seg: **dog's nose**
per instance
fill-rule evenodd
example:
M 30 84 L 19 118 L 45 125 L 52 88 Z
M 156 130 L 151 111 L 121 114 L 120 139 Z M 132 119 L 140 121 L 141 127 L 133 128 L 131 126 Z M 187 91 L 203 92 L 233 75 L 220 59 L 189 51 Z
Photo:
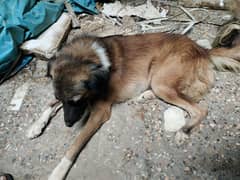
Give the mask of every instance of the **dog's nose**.
M 68 127 L 72 127 L 73 125 L 73 123 L 67 122 L 65 122 L 65 125 Z

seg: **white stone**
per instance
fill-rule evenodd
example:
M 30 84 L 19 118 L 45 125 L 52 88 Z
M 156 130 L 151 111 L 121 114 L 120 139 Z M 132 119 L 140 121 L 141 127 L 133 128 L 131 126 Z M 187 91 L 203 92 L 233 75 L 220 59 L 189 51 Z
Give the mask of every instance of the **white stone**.
M 208 41 L 210 40 L 204 39 L 199 39 L 201 40 L 197 40 L 196 43 L 200 46 L 207 49 L 211 49 L 212 47 L 210 42 Z
M 171 132 L 175 132 L 179 130 L 184 126 L 186 122 L 185 121 L 184 111 L 181 109 L 177 107 L 173 106 L 169 108 L 164 112 L 164 126 L 165 130 Z

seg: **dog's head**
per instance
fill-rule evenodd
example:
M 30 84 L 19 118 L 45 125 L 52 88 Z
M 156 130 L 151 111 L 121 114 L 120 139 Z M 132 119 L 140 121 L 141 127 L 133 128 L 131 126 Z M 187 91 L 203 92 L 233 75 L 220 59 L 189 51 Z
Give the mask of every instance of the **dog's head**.
M 49 62 L 48 67 L 48 76 L 52 77 L 53 83 L 54 93 L 56 98 L 63 102 L 64 115 L 64 119 L 67 126 L 71 126 L 78 120 L 79 120 L 87 105 L 87 101 L 104 95 L 106 92 L 109 76 L 109 72 L 110 64 L 107 56 L 106 49 L 98 42 L 92 38 L 85 37 L 83 38 L 78 38 L 73 41 L 69 44 L 65 46 L 55 58 Z

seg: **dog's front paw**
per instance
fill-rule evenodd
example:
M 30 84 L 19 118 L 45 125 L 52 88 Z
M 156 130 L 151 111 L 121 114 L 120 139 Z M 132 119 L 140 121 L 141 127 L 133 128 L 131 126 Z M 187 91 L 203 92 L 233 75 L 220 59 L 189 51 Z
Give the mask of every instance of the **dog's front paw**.
M 38 120 L 34 122 L 28 130 L 26 136 L 30 139 L 32 139 L 38 137 L 42 132 L 42 131 L 47 124 L 50 118 L 52 112 L 52 108 L 50 107 L 46 109 L 42 115 Z
M 63 180 L 66 176 L 72 165 L 72 161 L 70 161 L 67 157 L 63 157 L 61 161 L 55 168 L 51 174 L 48 178 L 48 180 Z

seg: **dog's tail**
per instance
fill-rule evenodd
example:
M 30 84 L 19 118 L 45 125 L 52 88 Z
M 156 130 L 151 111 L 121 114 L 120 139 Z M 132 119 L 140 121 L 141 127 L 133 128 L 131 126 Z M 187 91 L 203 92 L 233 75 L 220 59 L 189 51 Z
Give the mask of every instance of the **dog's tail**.
M 219 71 L 228 71 L 238 73 L 240 73 L 240 45 L 239 45 L 232 48 L 216 48 L 212 49 L 209 51 L 211 62 L 214 66 L 215 69 Z

